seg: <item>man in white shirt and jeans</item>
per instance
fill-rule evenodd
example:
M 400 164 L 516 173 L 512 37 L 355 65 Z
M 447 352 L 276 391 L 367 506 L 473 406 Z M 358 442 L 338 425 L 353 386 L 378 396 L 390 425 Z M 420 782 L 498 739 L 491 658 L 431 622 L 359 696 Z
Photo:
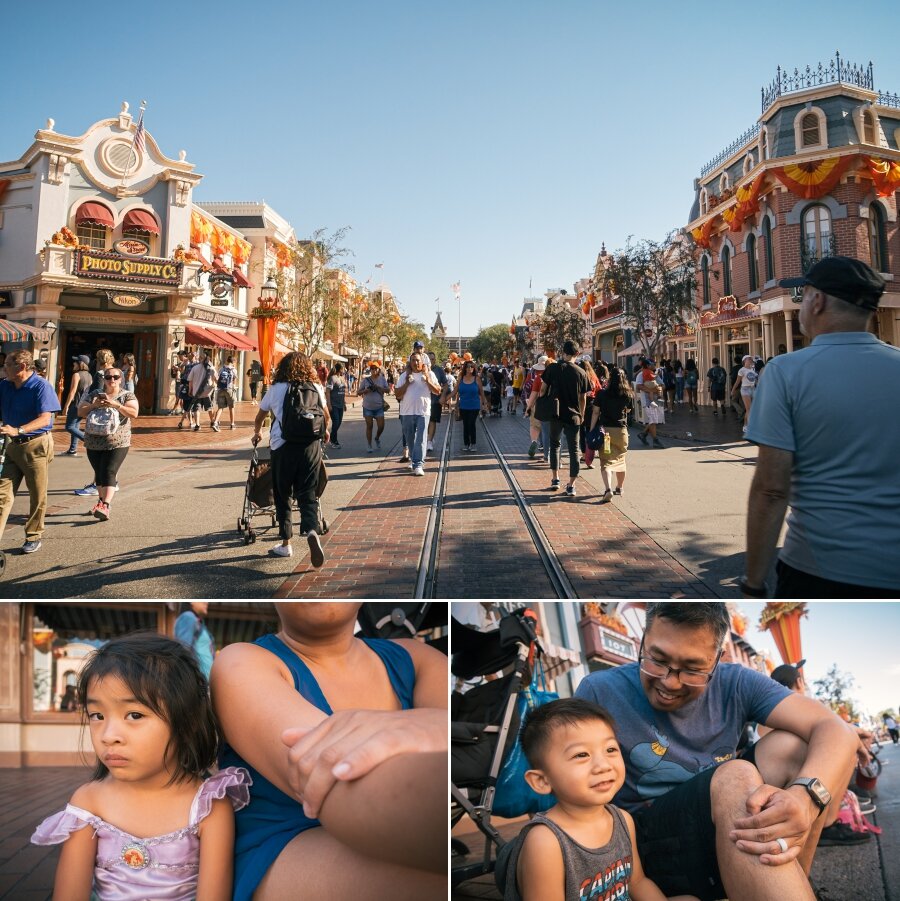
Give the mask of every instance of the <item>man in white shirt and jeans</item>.
M 404 435 L 411 457 L 410 467 L 414 475 L 423 477 L 427 435 L 427 423 L 431 410 L 432 396 L 439 396 L 442 389 L 421 352 L 412 352 L 406 368 L 400 376 L 395 389 L 395 395 L 399 402 L 399 411 Z

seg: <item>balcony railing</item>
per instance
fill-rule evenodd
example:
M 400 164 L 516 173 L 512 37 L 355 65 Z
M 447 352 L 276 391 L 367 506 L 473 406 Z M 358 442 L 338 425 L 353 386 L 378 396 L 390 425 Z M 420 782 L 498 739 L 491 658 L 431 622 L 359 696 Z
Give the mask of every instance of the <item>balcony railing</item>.
M 837 254 L 836 244 L 834 234 L 824 234 L 817 238 L 812 236 L 805 239 L 801 246 L 801 268 L 804 275 L 809 271 L 812 266 L 823 258 Z
M 761 88 L 761 100 L 763 113 L 782 95 L 833 83 L 848 84 L 870 90 L 874 90 L 874 81 L 873 66 L 870 61 L 867 66 L 851 64 L 841 59 L 840 53 L 836 52 L 835 57 L 826 64 L 819 63 L 816 67 L 806 66 L 803 70 L 795 68 L 792 73 L 778 66 L 775 80 L 767 87 Z
M 729 145 L 715 157 L 703 166 L 700 171 L 701 177 L 706 175 L 744 146 L 744 145 L 758 137 L 760 129 L 758 122 Z

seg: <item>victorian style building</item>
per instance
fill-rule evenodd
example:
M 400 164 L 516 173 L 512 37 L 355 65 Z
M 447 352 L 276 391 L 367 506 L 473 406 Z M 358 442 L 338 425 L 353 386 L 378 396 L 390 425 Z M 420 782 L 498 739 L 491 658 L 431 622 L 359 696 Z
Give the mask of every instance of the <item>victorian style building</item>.
M 766 358 L 804 346 L 796 315 L 799 297 L 777 285 L 777 280 L 802 274 L 825 255 L 845 255 L 865 260 L 889 282 L 873 326 L 878 337 L 893 344 L 900 342 L 900 237 L 897 224 L 897 192 L 900 187 L 900 96 L 876 90 L 872 66 L 851 66 L 838 55 L 826 65 L 787 73 L 779 69 L 773 83 L 763 90 L 759 121 L 701 169 L 687 228 L 696 243 L 701 372 L 716 355 L 726 368 L 747 353 Z M 675 335 L 668 349 L 677 354 Z

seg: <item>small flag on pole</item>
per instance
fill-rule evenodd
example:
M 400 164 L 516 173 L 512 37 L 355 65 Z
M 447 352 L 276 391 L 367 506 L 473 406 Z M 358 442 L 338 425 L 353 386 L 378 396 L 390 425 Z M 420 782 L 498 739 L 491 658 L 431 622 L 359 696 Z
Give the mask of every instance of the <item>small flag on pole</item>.
M 377 263 L 374 268 L 383 269 L 384 267 L 384 263 Z
M 460 289 L 461 287 L 460 282 L 456 282 L 451 285 L 451 289 L 454 293 L 458 299 L 460 295 Z
M 140 118 L 134 137 L 134 148 L 139 152 L 144 152 L 145 146 L 143 116 L 143 110 L 142 108 Z

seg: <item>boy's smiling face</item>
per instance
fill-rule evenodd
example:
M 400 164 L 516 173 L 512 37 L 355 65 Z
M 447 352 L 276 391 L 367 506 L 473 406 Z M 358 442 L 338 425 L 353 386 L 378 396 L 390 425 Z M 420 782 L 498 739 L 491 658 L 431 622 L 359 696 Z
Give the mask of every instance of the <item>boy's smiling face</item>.
M 592 719 L 570 724 L 563 724 L 555 728 L 546 748 L 539 768 L 528 771 L 526 778 L 533 789 L 541 793 L 553 792 L 559 802 L 588 807 L 594 807 L 610 803 L 625 781 L 625 765 L 620 748 L 613 731 L 606 722 Z

